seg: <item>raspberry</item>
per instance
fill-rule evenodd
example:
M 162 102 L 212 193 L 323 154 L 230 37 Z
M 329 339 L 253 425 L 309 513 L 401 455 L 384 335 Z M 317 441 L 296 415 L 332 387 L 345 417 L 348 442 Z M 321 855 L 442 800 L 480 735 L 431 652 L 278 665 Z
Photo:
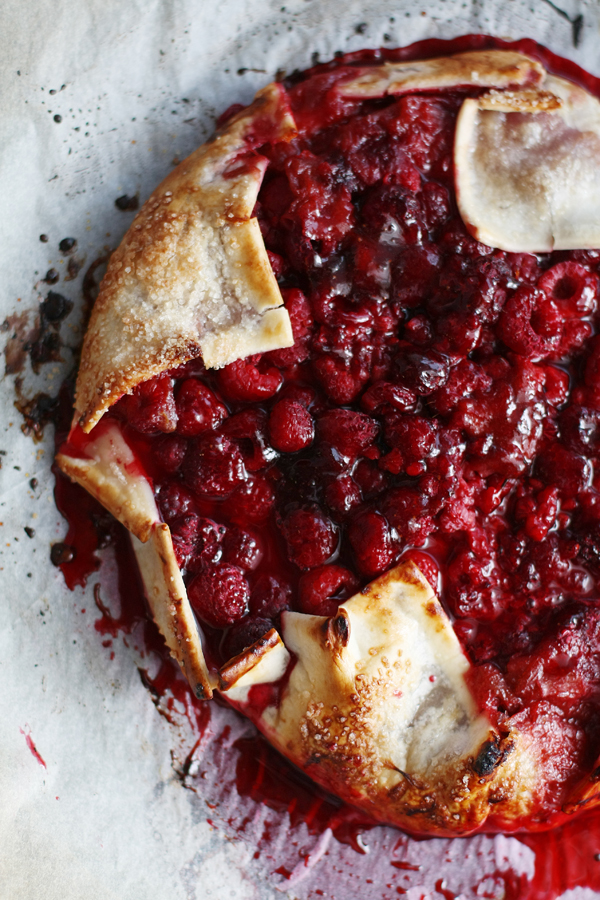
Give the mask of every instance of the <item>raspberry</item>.
M 430 231 L 437 228 L 448 220 L 451 214 L 451 202 L 449 192 L 447 188 L 435 182 L 426 182 L 423 187 L 423 200 L 427 226 Z
M 195 506 L 194 500 L 190 492 L 184 487 L 177 483 L 170 483 L 161 487 L 158 496 L 159 507 L 165 522 L 170 525 L 176 519 L 189 513 L 194 510 Z
M 429 347 L 433 338 L 433 332 L 431 323 L 426 316 L 417 314 L 404 324 L 404 333 L 405 339 L 414 345 L 421 347 Z
M 183 516 L 175 520 L 170 527 L 174 549 L 178 564 L 180 568 L 185 567 L 189 558 L 192 554 L 199 532 L 199 517 L 192 513 L 191 515 Z
M 344 363 L 326 357 L 316 358 L 313 366 L 318 378 L 327 394 L 334 402 L 340 405 L 350 403 L 355 399 L 366 379 L 359 376 L 355 376 L 348 371 Z
M 404 249 L 395 262 L 392 271 L 392 293 L 396 308 L 401 309 L 418 307 L 432 294 L 439 277 L 440 256 L 438 251 L 434 248 L 429 246 L 417 246 Z
M 161 469 L 170 474 L 174 474 L 181 466 L 187 450 L 187 443 L 186 439 L 175 434 L 169 434 L 157 439 L 154 445 L 154 452 Z
M 213 392 L 198 380 L 193 378 L 188 378 L 181 383 L 177 392 L 176 401 L 178 420 L 177 429 L 178 433 L 190 437 L 196 436 L 204 432 L 217 429 L 227 415 L 227 411 L 223 404 L 219 402 Z
M 389 526 L 384 516 L 374 510 L 366 510 L 355 517 L 349 527 L 348 536 L 358 566 L 361 572 L 370 577 L 379 574 L 387 569 L 391 564 L 394 558 L 394 551 Z
M 498 575 L 490 558 L 481 558 L 468 551 L 462 551 L 456 555 L 447 568 L 447 595 L 450 607 L 454 615 L 463 618 L 473 617 L 480 620 L 490 620 L 496 618 L 499 612 Z
M 334 168 L 328 163 L 316 157 L 308 150 L 303 150 L 295 157 L 289 159 L 286 165 L 286 172 L 290 185 L 296 197 L 286 214 L 286 218 L 293 219 L 297 217 L 301 223 L 303 236 L 311 241 L 318 241 L 322 255 L 329 255 L 353 225 L 354 209 L 349 190 L 336 175 Z
M 312 443 L 314 436 L 314 425 L 312 417 L 302 404 L 292 400 L 282 399 L 272 407 L 269 419 L 269 432 L 272 445 L 281 452 L 292 453 L 304 449 Z
M 235 489 L 231 497 L 231 504 L 232 510 L 231 517 L 233 522 L 243 525 L 250 523 L 258 524 L 265 521 L 271 512 L 275 501 L 273 490 L 269 481 L 258 473 L 249 477 Z
M 385 514 L 389 522 L 397 531 L 404 543 L 409 542 L 416 546 L 422 546 L 426 538 L 434 529 L 434 521 L 428 510 L 428 498 L 417 489 L 408 487 L 400 487 L 388 492 L 382 505 Z
M 550 485 L 556 485 L 565 497 L 574 497 L 588 485 L 592 475 L 592 467 L 590 462 L 584 457 L 558 444 L 554 444 L 538 456 L 536 469 L 539 476 L 546 483 Z
M 325 412 L 317 421 L 317 431 L 320 440 L 334 447 L 341 453 L 352 459 L 356 457 L 369 446 L 373 443 L 378 431 L 378 424 L 367 415 L 349 410 L 341 409 Z
M 437 390 L 445 384 L 449 378 L 450 370 L 448 359 L 441 354 L 433 350 L 423 353 L 412 352 L 408 349 L 403 349 L 396 358 L 396 367 L 402 384 L 418 395 L 427 396 Z
M 392 410 L 407 412 L 412 410 L 416 404 L 416 394 L 405 387 L 390 382 L 378 381 L 366 390 L 361 399 L 361 406 L 368 414 L 384 414 Z
M 361 492 L 358 486 L 352 478 L 348 475 L 342 474 L 328 484 L 325 491 L 325 498 L 329 507 L 340 516 L 344 516 L 357 506 L 361 502 L 362 498 Z
M 223 434 L 235 439 L 243 458 L 246 469 L 250 472 L 255 472 L 265 467 L 276 458 L 277 454 L 270 445 L 267 433 L 267 416 L 264 411 L 257 409 L 245 409 L 227 419 L 221 430 Z
M 265 400 L 275 395 L 282 385 L 283 378 L 278 369 L 270 365 L 263 374 L 250 359 L 239 360 L 228 365 L 219 371 L 218 376 L 219 385 L 224 395 L 232 400 L 252 402 Z
M 567 399 L 569 392 L 569 377 L 566 372 L 552 365 L 545 366 L 545 378 L 544 395 L 545 399 L 551 406 L 558 407 L 562 405 Z
M 531 503 L 530 507 L 524 511 L 524 532 L 531 540 L 540 541 L 546 537 L 550 529 L 554 526 L 558 509 L 558 489 L 553 486 L 542 490 Z M 517 504 L 517 516 L 519 504 Z
M 310 355 L 310 336 L 313 324 L 313 319 L 310 304 L 302 292 L 296 289 L 289 289 L 282 292 L 286 309 L 290 317 L 294 342 L 292 347 L 270 352 L 264 358 L 274 365 L 282 368 L 302 362 Z
M 403 559 L 409 559 L 416 565 L 427 580 L 435 592 L 439 593 L 439 585 L 440 571 L 439 566 L 432 556 L 424 552 L 416 550 L 410 550 Z
M 547 355 L 558 345 L 562 332 L 563 318 L 553 302 L 538 289 L 527 287 L 520 287 L 506 303 L 499 319 L 497 330 L 499 336 L 509 348 L 522 355 L 535 358 L 541 358 Z
M 292 596 L 292 592 L 289 584 L 280 578 L 268 575 L 263 575 L 258 578 L 253 587 L 250 598 L 250 609 L 253 615 L 275 619 L 283 610 L 290 608 Z
M 228 438 L 213 433 L 209 433 L 197 439 L 189 448 L 183 466 L 184 479 L 196 494 L 206 497 L 222 498 L 229 496 L 239 484 L 243 483 L 247 476 L 243 461 L 238 447 Z
M 566 356 L 572 355 L 574 351 L 582 347 L 591 336 L 594 331 L 590 322 L 573 318 L 564 321 L 561 335 L 557 350 L 553 355 L 556 359 L 561 359 Z
M 588 315 L 594 312 L 597 306 L 598 280 L 596 276 L 591 274 L 585 266 L 572 261 L 564 261 L 553 266 L 542 275 L 538 282 L 538 288 L 558 302 L 559 306 L 563 307 L 569 315 L 577 316 Z
M 354 593 L 358 586 L 357 578 L 346 568 L 338 565 L 323 565 L 304 573 L 300 578 L 298 588 L 298 599 L 300 611 L 307 614 L 329 617 L 335 615 L 340 602 Z
M 211 627 L 224 628 L 235 623 L 246 615 L 250 593 L 248 583 L 240 569 L 234 566 L 222 564 L 214 564 L 193 579 L 188 588 L 188 595 L 192 607 L 201 620 Z
M 255 570 L 263 558 L 263 551 L 260 539 L 256 535 L 236 527 L 228 529 L 223 544 L 224 561 L 246 571 Z
M 325 516 L 318 508 L 294 510 L 287 515 L 280 527 L 287 544 L 289 557 L 299 568 L 308 569 L 324 564 L 332 555 L 337 547 L 338 539 L 337 530 L 332 521 Z
M 219 562 L 222 558 L 222 543 L 227 531 L 226 527 L 204 517 L 199 517 L 197 523 L 197 530 L 195 544 L 189 557 L 187 567 L 190 572 L 200 572 L 211 564 Z
M 545 377 L 543 369 L 519 357 L 513 359 L 512 365 L 498 357 L 486 367 L 492 379 L 491 388 L 484 393 L 477 391 L 472 398 L 465 398 L 458 403 L 452 419 L 452 425 L 463 428 L 469 440 L 467 452 L 477 473 L 485 476 L 496 473 L 512 476 L 519 474 L 533 462 L 543 431 L 543 422 L 546 410 L 543 392 Z
M 388 486 L 388 479 L 385 473 L 380 470 L 377 465 L 366 459 L 361 459 L 356 466 L 353 473 L 353 479 L 360 489 L 364 499 L 369 500 L 382 492 Z
M 295 382 L 290 382 L 283 388 L 281 399 L 284 399 L 297 402 L 309 410 L 315 402 L 316 398 L 316 392 L 314 388 Z
M 577 406 L 570 406 L 561 412 L 559 419 L 562 439 L 568 448 L 578 453 L 586 455 L 598 452 L 600 448 L 600 410 Z
M 396 414 L 386 417 L 385 436 L 387 442 L 393 447 L 398 447 L 406 461 L 417 461 L 425 458 L 434 450 L 437 430 L 437 421 L 418 416 L 405 416 Z
M 589 353 L 584 372 L 584 382 L 586 387 L 590 388 L 590 398 L 594 401 L 593 406 L 600 410 L 600 335 L 597 335 L 589 341 Z
M 177 414 L 175 400 L 173 394 L 173 379 L 164 373 L 137 386 L 132 394 L 123 398 L 124 406 L 128 423 L 136 430 L 143 433 L 168 432 L 174 431 L 177 426 Z
M 283 257 L 271 251 L 267 251 L 267 253 L 273 273 L 278 280 L 284 275 L 288 267 Z

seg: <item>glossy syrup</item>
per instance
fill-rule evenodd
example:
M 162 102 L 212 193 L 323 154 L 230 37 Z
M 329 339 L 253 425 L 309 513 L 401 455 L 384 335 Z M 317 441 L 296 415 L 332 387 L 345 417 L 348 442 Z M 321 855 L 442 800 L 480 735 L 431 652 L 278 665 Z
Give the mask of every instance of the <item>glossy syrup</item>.
M 215 812 L 212 821 L 230 837 L 237 835 L 252 843 L 255 858 L 267 859 L 272 877 L 304 898 L 330 897 L 336 900 L 371 897 L 383 900 L 397 896 L 458 898 L 467 896 L 513 900 L 552 900 L 568 890 L 585 888 L 600 893 L 600 811 L 585 814 L 552 831 L 496 838 L 496 868 L 482 849 L 482 836 L 450 841 L 420 841 L 374 824 L 361 813 L 327 795 L 278 755 L 260 735 L 243 736 L 232 742 L 228 725 L 211 739 L 211 752 L 232 746 L 236 762 L 223 791 L 229 791 L 248 803 L 265 808 L 260 834 L 249 827 L 249 815 L 235 812 L 222 821 Z M 160 713 L 169 719 L 183 705 L 196 739 L 176 772 L 185 786 L 195 790 L 194 758 L 210 731 L 211 705 L 198 703 L 170 659 L 159 634 L 149 621 L 127 534 L 91 497 L 56 471 L 56 503 L 70 526 L 64 542 L 68 552 L 60 566 L 69 589 L 82 585 L 100 566 L 99 550 L 109 543 L 113 548 L 119 572 L 120 614 L 114 617 L 97 586 L 94 596 L 101 615 L 95 626 L 101 637 L 129 636 L 140 625 L 143 631 L 144 654 L 160 659 L 157 672 L 139 671 Z M 511 45 L 478 34 L 451 41 L 428 40 L 401 51 L 368 51 L 352 55 L 349 61 L 413 58 L 496 46 L 517 48 L 539 58 L 550 70 L 566 76 L 598 94 L 598 80 L 528 40 Z M 314 865 L 315 878 L 302 881 L 302 873 L 281 849 L 281 862 L 272 853 L 282 829 L 288 831 L 290 844 L 296 845 L 298 831 L 308 832 L 322 855 Z M 68 430 L 71 402 L 67 389 L 61 397 L 56 434 L 57 447 L 64 441 Z M 465 884 L 461 862 L 471 857 L 481 857 L 481 876 Z M 513 864 L 506 848 L 518 842 L 529 865 Z M 338 853 L 335 846 L 322 841 L 330 833 L 335 843 L 351 851 Z M 310 852 L 304 859 L 305 868 L 312 866 Z

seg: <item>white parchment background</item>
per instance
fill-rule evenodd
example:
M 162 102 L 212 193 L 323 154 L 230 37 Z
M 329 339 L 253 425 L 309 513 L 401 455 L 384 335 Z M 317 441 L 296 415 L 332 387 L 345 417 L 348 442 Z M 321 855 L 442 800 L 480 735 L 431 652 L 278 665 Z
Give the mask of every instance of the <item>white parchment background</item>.
M 558 0 L 569 17 L 584 14 L 579 47 L 574 48 L 572 25 L 545 0 L 357 2 L 353 0 L 87 0 L 1 0 L 0 17 L 0 318 L 35 308 L 49 288 L 39 282 L 48 268 L 67 269 L 57 242 L 73 235 L 88 263 L 119 241 L 134 214 L 117 211 L 113 200 L 125 193 L 144 199 L 170 168 L 210 134 L 215 115 L 234 101 L 246 101 L 280 69 L 306 68 L 317 50 L 325 60 L 337 50 L 403 45 L 424 37 L 450 37 L 473 30 L 511 38 L 531 36 L 600 75 L 600 6 L 597 1 Z M 173 774 L 170 751 L 187 737 L 158 715 L 135 667 L 135 651 L 116 639 L 112 661 L 93 625 L 97 616 L 90 587 L 71 593 L 49 561 L 49 544 L 65 535 L 65 526 L 52 503 L 51 434 L 38 446 L 20 432 L 21 418 L 14 408 L 14 378 L 5 376 L 0 401 L 0 585 L 0 900 L 52 900 L 58 898 L 177 900 L 241 898 L 312 897 L 322 880 L 323 866 L 339 868 L 334 899 L 383 898 L 386 886 L 342 874 L 357 872 L 355 852 L 324 837 L 291 883 L 274 873 L 277 861 L 252 856 L 266 810 L 254 808 L 255 828 L 241 840 L 228 832 L 223 811 L 210 814 L 217 828 L 207 823 L 210 776 L 205 797 L 185 791 Z M 472 843 L 437 841 L 412 846 L 411 859 L 423 865 L 419 875 L 411 874 L 409 898 L 433 895 L 435 882 L 448 873 L 454 892 L 502 894 L 488 873 L 512 864 L 531 878 L 532 854 L 511 838 L 482 838 Z M 62 364 L 46 366 L 40 378 L 27 378 L 28 389 L 55 391 L 72 362 L 67 349 Z M 391 852 L 398 835 L 383 828 L 365 837 L 373 859 Z M 79 304 L 81 278 L 67 283 L 63 278 L 55 288 Z M 61 331 L 74 346 L 78 339 L 76 308 Z M 232 721 L 236 736 L 245 730 L 230 713 L 220 712 L 216 722 Z M 26 746 L 28 733 L 47 765 L 43 767 Z M 110 598 L 109 564 L 99 576 Z M 202 757 L 210 770 L 210 740 Z

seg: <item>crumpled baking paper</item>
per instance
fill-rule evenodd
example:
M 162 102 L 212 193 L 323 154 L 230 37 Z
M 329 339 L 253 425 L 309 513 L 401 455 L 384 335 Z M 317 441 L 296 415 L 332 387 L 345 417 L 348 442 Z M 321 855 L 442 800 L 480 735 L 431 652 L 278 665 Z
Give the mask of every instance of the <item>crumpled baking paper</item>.
M 118 602 L 110 553 L 85 590 L 69 591 L 48 558 L 51 544 L 67 530 L 53 503 L 51 428 L 38 444 L 22 433 L 14 375 L 5 375 L 1 394 L 0 485 L 0 898 L 26 900 L 139 900 L 269 899 L 281 897 L 380 900 L 406 892 L 408 900 L 438 896 L 503 897 L 509 884 L 529 885 L 535 869 L 535 852 L 514 838 L 482 836 L 469 840 L 410 841 L 391 828 L 378 828 L 363 835 L 364 855 L 336 841 L 328 829 L 318 836 L 250 799 L 238 797 L 233 785 L 237 753 L 232 743 L 253 729 L 230 711 L 213 706 L 210 725 L 191 759 L 192 790 L 186 790 L 175 771 L 197 740 L 183 709 L 175 708 L 169 720 L 159 715 L 138 674 L 139 653 L 135 635 L 110 641 L 97 632 L 93 584 L 99 580 L 105 603 L 114 610 Z M 114 207 L 116 197 L 138 195 L 141 203 L 172 166 L 210 135 L 216 114 L 234 102 L 246 102 L 279 71 L 308 67 L 317 52 L 324 61 L 338 50 L 404 45 L 426 37 L 450 37 L 475 30 L 513 39 L 528 35 L 600 74 L 599 7 L 596 1 L 551 0 L 358 2 L 349 0 L 101 0 L 4 0 L 0 10 L 0 229 L 2 346 L 26 333 L 49 286 L 41 281 L 50 267 L 61 273 L 56 289 L 76 305 L 62 328 L 62 361 L 43 366 L 37 376 L 26 365 L 18 391 L 29 397 L 41 389 L 53 395 L 73 362 L 73 351 L 80 341 L 81 279 L 88 264 L 118 243 L 134 214 Z M 76 277 L 57 246 L 65 236 L 78 239 L 74 259 L 85 264 Z M 590 896 L 589 890 L 574 888 L 571 898 Z M 260 839 L 268 827 L 273 837 L 264 847 Z

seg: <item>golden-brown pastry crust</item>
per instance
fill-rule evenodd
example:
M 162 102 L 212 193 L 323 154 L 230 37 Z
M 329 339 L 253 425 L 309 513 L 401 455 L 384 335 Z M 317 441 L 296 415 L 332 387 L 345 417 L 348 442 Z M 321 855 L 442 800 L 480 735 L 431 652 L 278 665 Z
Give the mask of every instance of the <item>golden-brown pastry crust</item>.
M 556 249 L 583 249 L 600 247 L 600 102 L 585 90 L 561 78 L 546 76 L 539 91 L 492 92 L 479 98 L 464 100 L 457 122 L 455 144 L 456 195 L 461 216 L 470 232 L 483 243 L 510 252 L 550 252 Z
M 144 543 L 132 536 L 132 542 L 152 615 L 169 648 L 198 699 L 211 699 L 214 686 L 204 659 L 199 631 L 188 599 L 184 583 L 174 554 L 170 530 L 166 524 L 158 523 L 152 529 L 150 540 Z
M 523 85 L 535 85 L 542 81 L 545 74 L 544 68 L 537 60 L 515 51 L 493 50 L 465 52 L 435 59 L 388 63 L 361 69 L 358 77 L 339 84 L 338 91 L 342 96 L 366 98 L 400 94 L 409 92 L 466 86 L 508 88 Z
M 528 815 L 544 784 L 532 738 L 509 724 L 501 734 L 477 708 L 464 679 L 470 667 L 448 619 L 428 582 L 413 563 L 404 563 L 387 572 L 341 606 L 333 619 L 286 612 L 283 616 L 283 643 L 297 658 L 277 704 L 257 712 L 236 685 L 221 684 L 221 691 L 252 719 L 278 749 L 323 786 L 379 819 L 427 835 L 467 834 L 481 826 L 491 814 L 513 824 Z
M 253 104 L 231 119 L 223 130 L 179 165 L 157 188 L 140 211 L 110 262 L 91 316 L 83 347 L 75 400 L 76 415 L 85 431 L 89 431 L 118 398 L 152 376 L 200 355 L 208 367 L 218 367 L 253 353 L 290 346 L 293 342 L 290 321 L 269 262 L 258 224 L 251 216 L 267 162 L 250 149 L 267 141 L 289 140 L 296 132 L 283 89 L 273 83 L 259 92 Z
M 151 484 L 139 468 L 133 452 L 123 437 L 119 424 L 115 421 L 101 424 L 85 445 L 85 457 L 70 453 L 68 443 L 56 457 L 58 465 L 67 476 L 80 484 L 132 533 L 132 541 L 151 613 L 170 650 L 198 698 L 209 699 L 212 695 L 212 683 L 203 654 L 200 632 L 191 608 L 175 555 L 170 530 L 160 519 Z

